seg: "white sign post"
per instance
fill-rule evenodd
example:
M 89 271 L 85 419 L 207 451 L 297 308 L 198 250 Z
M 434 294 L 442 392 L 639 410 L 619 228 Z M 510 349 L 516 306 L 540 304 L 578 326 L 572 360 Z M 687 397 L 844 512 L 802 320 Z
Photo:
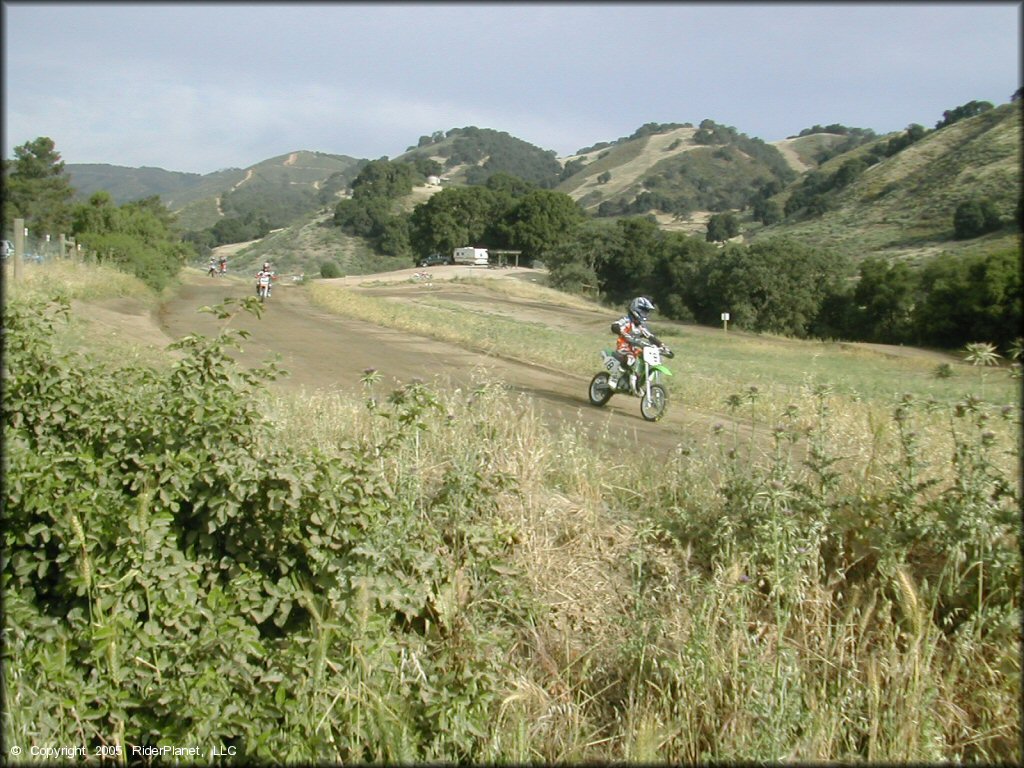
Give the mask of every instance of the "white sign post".
M 721 315 L 721 319 L 723 322 L 723 330 L 727 333 L 727 325 L 731 315 L 727 312 L 723 312 Z

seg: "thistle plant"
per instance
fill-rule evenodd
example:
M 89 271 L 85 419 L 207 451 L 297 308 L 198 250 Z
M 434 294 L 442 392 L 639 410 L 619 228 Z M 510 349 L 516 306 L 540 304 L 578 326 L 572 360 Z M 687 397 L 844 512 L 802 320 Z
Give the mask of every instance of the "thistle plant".
M 1009 356 L 1012 361 L 1011 366 L 1011 376 L 1019 380 L 1022 376 L 1022 366 L 1021 361 L 1024 354 L 1024 338 L 1018 337 L 1011 344 L 1009 348 Z
M 986 367 L 997 366 L 1001 357 L 997 352 L 995 345 L 987 342 L 968 343 L 965 347 L 965 361 L 976 367 L 981 368 L 981 392 L 983 399 L 985 395 Z

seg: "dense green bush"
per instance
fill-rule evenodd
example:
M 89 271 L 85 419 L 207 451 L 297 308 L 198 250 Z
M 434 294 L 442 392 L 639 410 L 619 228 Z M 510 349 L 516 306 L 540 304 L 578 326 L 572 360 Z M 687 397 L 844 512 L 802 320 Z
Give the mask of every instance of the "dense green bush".
M 925 343 L 948 348 L 954 348 L 982 339 L 995 343 L 1005 350 L 1019 336 L 1022 320 L 1022 277 L 1020 251 L 1015 248 L 988 254 L 983 254 L 961 259 L 936 259 L 921 270 L 920 285 L 922 297 L 914 309 L 913 318 L 917 338 Z
M 727 213 L 715 214 L 710 217 L 707 225 L 706 240 L 709 242 L 723 242 L 740 234 L 740 226 L 739 221 L 734 213 L 728 212 Z
M 366 405 L 389 424 L 380 440 L 341 445 L 331 451 L 283 445 L 264 412 L 263 384 L 280 373 L 272 363 L 251 371 L 236 366 L 228 351 L 244 333 L 225 331 L 213 339 L 191 334 L 173 345 L 181 357 L 166 373 L 127 363 L 113 374 L 86 354 L 55 341 L 67 304 L 14 301 L 5 306 L 5 513 L 3 578 L 6 620 L 5 742 L 27 744 L 80 743 L 90 751 L 101 744 L 234 746 L 240 759 L 338 762 L 460 760 L 476 758 L 497 696 L 490 682 L 504 659 L 483 653 L 484 636 L 460 624 L 449 596 L 456 573 L 485 596 L 512 542 L 494 515 L 494 497 L 507 484 L 502 476 L 455 464 L 436 487 L 408 494 L 381 470 L 382 457 L 426 425 L 437 406 L 432 394 L 418 383 L 396 390 L 386 402 Z M 504 592 L 481 605 L 506 605 L 510 592 Z M 212 310 L 226 321 L 232 309 L 228 303 Z M 474 626 L 501 625 L 483 616 Z M 260 311 L 250 298 L 243 308 Z
M 240 216 L 233 216 L 221 219 L 207 231 L 214 246 L 244 242 L 259 239 L 269 233 L 272 228 L 270 219 L 250 213 Z
M 1000 229 L 1003 223 L 996 208 L 989 199 L 971 199 L 958 204 L 953 216 L 954 236 L 958 239 L 971 239 Z
M 327 279 L 341 277 L 342 275 L 342 271 L 339 265 L 333 261 L 325 261 L 321 263 L 320 272 L 321 277 Z
M 96 192 L 87 203 L 76 205 L 72 211 L 72 232 L 81 244 L 100 261 L 136 276 L 152 288 L 159 291 L 168 285 L 188 258 L 194 254 L 192 246 L 181 241 L 173 231 L 173 216 L 156 197 L 115 206 L 107 192 Z

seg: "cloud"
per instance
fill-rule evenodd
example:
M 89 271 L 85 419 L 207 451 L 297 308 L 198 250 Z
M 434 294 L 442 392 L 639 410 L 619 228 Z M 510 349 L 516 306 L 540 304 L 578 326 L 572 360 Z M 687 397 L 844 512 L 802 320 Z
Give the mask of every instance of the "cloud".
M 884 132 L 940 120 L 942 111 L 976 99 L 1004 103 L 1019 85 L 1019 4 L 927 4 L 449 3 L 197 4 L 7 3 L 5 12 L 5 151 L 44 134 L 53 138 L 67 163 L 98 162 L 204 172 L 227 166 L 242 167 L 298 149 L 372 158 L 399 155 L 422 135 L 470 124 L 500 130 L 561 155 L 628 134 L 647 122 L 698 122 L 709 118 L 770 142 L 815 124 L 837 122 Z

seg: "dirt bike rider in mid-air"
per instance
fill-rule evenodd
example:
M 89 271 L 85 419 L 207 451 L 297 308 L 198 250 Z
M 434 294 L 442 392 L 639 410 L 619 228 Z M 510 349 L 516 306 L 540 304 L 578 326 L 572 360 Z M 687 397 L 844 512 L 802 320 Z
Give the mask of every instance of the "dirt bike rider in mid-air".
M 630 390 L 635 396 L 640 394 L 637 387 L 637 375 L 635 366 L 638 356 L 642 353 L 638 345 L 643 339 L 661 347 L 662 342 L 647 328 L 648 315 L 657 308 L 650 299 L 642 296 L 633 299 L 628 305 L 627 314 L 611 325 L 612 332 L 618 335 L 615 355 L 628 373 Z M 609 383 L 613 390 L 618 386 L 617 377 L 612 376 Z

